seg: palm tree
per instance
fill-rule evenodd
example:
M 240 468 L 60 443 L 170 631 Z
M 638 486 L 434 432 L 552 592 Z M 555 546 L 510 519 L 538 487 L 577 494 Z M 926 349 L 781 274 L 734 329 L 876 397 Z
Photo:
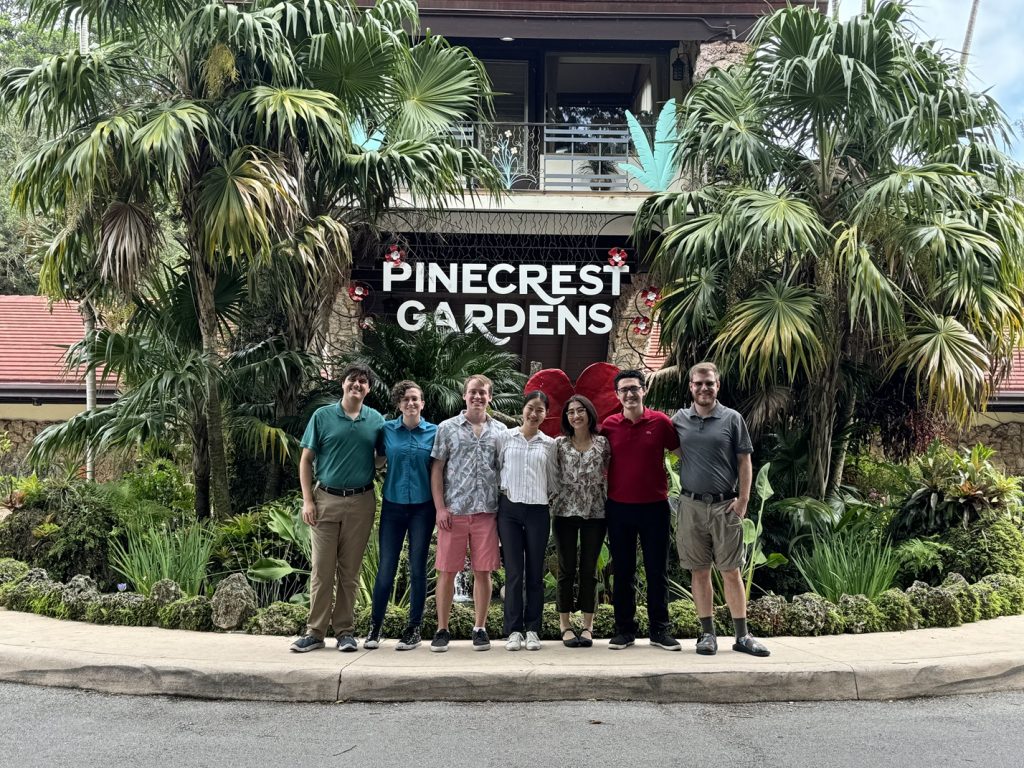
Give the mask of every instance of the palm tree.
M 806 492 L 821 497 L 833 491 L 841 479 L 846 440 L 859 397 L 879 383 L 900 382 L 928 408 L 962 424 L 982 402 L 1024 334 L 1024 214 L 1022 169 L 996 147 L 1010 132 L 1001 109 L 988 95 L 971 92 L 958 81 L 952 55 L 915 42 L 904 23 L 905 3 L 868 1 L 868 13 L 841 23 L 804 7 L 787 8 L 761 20 L 752 32 L 752 54 L 743 66 L 713 72 L 690 93 L 681 109 L 679 154 L 683 169 L 697 180 L 695 191 L 649 197 L 638 217 L 638 235 L 656 234 L 655 267 L 665 286 L 657 314 L 682 366 L 710 354 L 722 361 L 729 377 L 751 396 L 750 407 L 773 424 L 800 424 L 807 433 L 810 457 Z
M 980 4 L 980 0 L 973 0 L 965 33 L 965 37 L 961 54 L 959 76 L 961 80 L 965 77 L 968 63 L 972 46 L 973 38 L 977 15 Z
M 454 146 L 445 130 L 454 120 L 473 119 L 490 101 L 483 67 L 467 52 L 435 36 L 419 37 L 416 5 L 408 0 L 383 0 L 363 11 L 349 0 L 205 1 L 110 3 L 93 0 L 36 0 L 30 10 L 41 25 L 70 24 L 77 14 L 86 13 L 100 42 L 89 51 L 53 56 L 36 67 L 11 70 L 0 81 L 0 99 L 47 140 L 15 170 L 14 197 L 21 209 L 53 212 L 66 224 L 53 238 L 43 268 L 42 285 L 51 295 L 61 296 L 74 275 L 88 271 L 127 294 L 160 256 L 168 230 L 182 250 L 195 294 L 207 374 L 204 397 L 213 507 L 219 516 L 230 512 L 219 371 L 224 343 L 215 311 L 216 277 L 226 266 L 251 276 L 273 274 L 278 298 L 299 326 L 290 341 L 303 351 L 317 334 L 350 259 L 349 229 L 371 224 L 403 194 L 423 208 L 439 207 L 446 197 L 461 194 L 467 177 L 497 189 L 497 173 L 479 151 Z M 375 141 L 354 143 L 356 132 L 367 132 Z M 166 227 L 157 214 L 164 209 L 171 218 Z

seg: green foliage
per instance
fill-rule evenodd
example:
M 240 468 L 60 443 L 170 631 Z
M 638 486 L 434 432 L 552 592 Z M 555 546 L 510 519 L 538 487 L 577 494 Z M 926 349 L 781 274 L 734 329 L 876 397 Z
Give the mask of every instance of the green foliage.
M 844 480 L 851 485 L 855 486 L 866 500 L 883 505 L 899 503 L 913 491 L 916 485 L 915 476 L 912 468 L 906 464 L 887 461 L 869 452 L 864 452 L 851 457 L 846 463 Z
M 294 493 L 263 505 L 252 515 L 240 515 L 225 523 L 220 529 L 218 551 L 231 551 L 231 562 L 222 556 L 225 570 L 239 570 L 246 573 L 258 595 L 261 604 L 281 600 L 308 602 L 308 579 L 311 567 L 312 549 L 309 527 L 301 519 L 302 500 L 300 494 Z
M 388 604 L 383 623 L 383 638 L 388 639 L 395 639 L 400 637 L 409 620 L 409 611 L 407 606 Z M 368 634 L 371 624 L 371 607 L 369 603 L 357 609 L 355 622 L 356 634 L 361 637 Z M 465 636 L 470 637 L 472 628 L 471 622 L 470 633 Z
M 29 570 L 28 564 L 13 558 L 0 558 L 0 586 L 18 580 L 24 576 Z
M 1005 606 L 1005 611 L 1003 615 L 1018 615 L 1024 613 L 1024 579 L 1010 574 L 992 574 L 982 578 L 980 583 L 990 585 L 994 588 Z
M 670 602 L 668 607 L 670 624 L 669 631 L 674 637 L 682 639 L 687 638 L 696 638 L 699 633 L 699 621 L 695 604 L 689 599 L 681 599 Z
M 874 601 L 882 615 L 884 624 L 882 628 L 886 631 L 905 631 L 918 628 L 921 624 L 922 619 L 909 596 L 901 590 L 893 588 L 882 593 Z
M 794 636 L 816 636 L 842 633 L 844 629 L 844 620 L 837 606 L 819 595 L 812 593 L 807 593 L 795 596 L 785 609 L 785 633 Z
M 760 505 L 755 516 L 748 515 L 742 519 L 743 537 L 743 544 L 746 550 L 743 571 L 746 598 L 749 602 L 755 573 L 758 568 L 773 569 L 786 564 L 789 560 L 780 553 L 765 554 L 763 550 L 763 517 L 765 505 L 774 492 L 769 480 L 770 463 L 766 463 L 759 470 L 753 486 Z
M 913 583 L 906 591 L 911 603 L 921 616 L 920 627 L 924 628 L 937 627 L 950 627 L 959 626 L 963 623 L 964 619 L 958 595 L 952 590 L 944 587 L 932 587 L 921 581 Z
M 903 584 L 909 581 L 919 580 L 932 581 L 927 575 L 940 574 L 944 571 L 944 558 L 951 552 L 951 548 L 946 544 L 934 538 L 914 538 L 903 542 L 897 547 L 897 553 L 900 559 L 900 579 Z
M 174 580 L 186 595 L 192 596 L 200 594 L 206 579 L 207 567 L 210 561 L 214 540 L 210 527 L 201 523 L 193 523 L 176 529 L 162 528 L 128 528 L 125 544 L 115 541 L 111 549 L 111 567 L 144 595 L 148 595 L 153 584 L 164 579 Z
M 747 607 L 747 620 L 750 631 L 757 636 L 766 637 L 783 635 L 786 627 L 786 615 L 787 603 L 784 597 L 773 595 L 765 595 L 750 602 Z
M 60 583 L 51 580 L 44 569 L 31 569 L 18 579 L 7 583 L 0 587 L 0 604 L 13 611 L 32 612 L 34 604 L 39 604 L 50 599 L 50 595 L 60 589 Z
M 949 529 L 941 538 L 946 546 L 943 552 L 944 570 L 960 572 L 968 581 L 974 582 L 989 574 L 1004 573 L 1024 578 L 1024 534 L 1015 522 L 1005 515 L 995 517 L 987 516 L 972 523 L 966 529 L 959 525 Z
M 293 603 L 281 602 L 275 602 L 259 610 L 246 622 L 245 631 L 251 634 L 264 635 L 277 635 L 290 636 L 302 634 L 305 627 L 308 615 L 308 609 Z
M 971 590 L 968 581 L 959 573 L 949 573 L 942 583 L 942 588 L 949 590 L 956 598 L 959 604 L 961 616 L 964 623 L 970 623 L 980 620 L 980 604 L 978 594 Z
M 1006 602 L 1001 594 L 992 584 L 984 582 L 977 582 L 968 587 L 974 594 L 978 604 L 979 619 L 984 620 L 996 618 L 1005 615 L 1009 615 Z
M 593 628 L 595 637 L 600 638 L 609 638 L 615 636 L 615 625 L 614 610 L 612 605 L 605 603 L 597 605 L 594 617 Z
M 847 633 L 858 634 L 881 631 L 886 628 L 886 621 L 880 609 L 870 599 L 860 594 L 854 595 L 844 594 L 839 598 L 838 607 Z
M 92 623 L 128 626 L 152 626 L 157 621 L 157 605 L 142 594 L 130 592 L 118 592 L 99 596 L 88 604 L 85 611 L 85 620 Z
M 810 551 L 794 553 L 792 560 L 812 591 L 837 604 L 843 594 L 864 595 L 870 600 L 891 587 L 899 569 L 900 561 L 897 554 L 887 541 L 880 541 L 867 535 L 855 525 L 829 534 L 813 533 Z
M 177 465 L 166 459 L 158 458 L 128 474 L 124 479 L 135 498 L 154 502 L 166 508 L 183 515 L 191 515 L 194 509 L 195 499 L 194 488 Z
M 166 629 L 179 629 L 195 631 L 210 631 L 214 629 L 212 621 L 212 605 L 210 599 L 202 595 L 191 597 L 186 597 L 159 608 L 157 618 L 159 626 Z
M 978 444 L 969 449 L 954 450 L 935 441 L 928 448 L 925 453 L 912 461 L 911 466 L 918 479 L 916 488 L 903 502 L 891 522 L 891 533 L 895 541 L 945 532 L 957 525 L 965 527 L 987 515 L 1007 512 L 1019 508 L 1023 495 L 1019 478 L 1006 475 L 992 463 L 993 450 Z

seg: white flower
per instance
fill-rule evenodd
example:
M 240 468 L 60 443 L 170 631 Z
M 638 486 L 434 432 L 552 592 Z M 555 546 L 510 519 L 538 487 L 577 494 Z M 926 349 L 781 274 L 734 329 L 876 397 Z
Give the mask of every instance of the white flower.
M 496 146 L 492 146 L 491 150 L 492 154 L 497 154 L 499 151 L 499 147 L 495 145 Z
M 512 134 L 511 130 L 506 130 L 503 134 L 507 137 L 511 137 L 512 135 Z
M 511 154 L 513 155 L 517 155 L 518 153 L 518 148 L 516 147 L 512 147 L 511 150 Z

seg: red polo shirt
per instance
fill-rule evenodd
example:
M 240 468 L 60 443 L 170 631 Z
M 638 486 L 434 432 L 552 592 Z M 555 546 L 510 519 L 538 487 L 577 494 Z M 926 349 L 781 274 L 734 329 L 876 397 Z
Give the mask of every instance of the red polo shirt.
M 621 413 L 610 416 L 601 425 L 600 432 L 609 440 L 611 456 L 608 472 L 608 497 L 613 501 L 632 504 L 651 503 L 666 500 L 668 496 L 668 483 L 664 465 L 665 452 L 674 450 L 679 447 L 678 435 L 669 417 L 663 413 L 645 407 L 641 418 L 635 422 L 626 419 Z

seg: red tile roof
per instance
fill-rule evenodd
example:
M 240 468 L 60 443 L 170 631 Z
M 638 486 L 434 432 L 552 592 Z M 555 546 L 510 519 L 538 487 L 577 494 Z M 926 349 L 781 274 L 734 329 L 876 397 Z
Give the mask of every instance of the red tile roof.
M 1024 394 L 1024 350 L 1020 349 L 1015 351 L 1009 372 L 993 393 L 995 397 Z
M 39 296 L 0 296 L 0 385 L 63 385 L 81 389 L 84 383 L 76 376 L 64 372 L 63 357 L 68 347 L 83 338 L 83 321 L 76 302 L 53 303 L 51 308 L 48 298 Z

